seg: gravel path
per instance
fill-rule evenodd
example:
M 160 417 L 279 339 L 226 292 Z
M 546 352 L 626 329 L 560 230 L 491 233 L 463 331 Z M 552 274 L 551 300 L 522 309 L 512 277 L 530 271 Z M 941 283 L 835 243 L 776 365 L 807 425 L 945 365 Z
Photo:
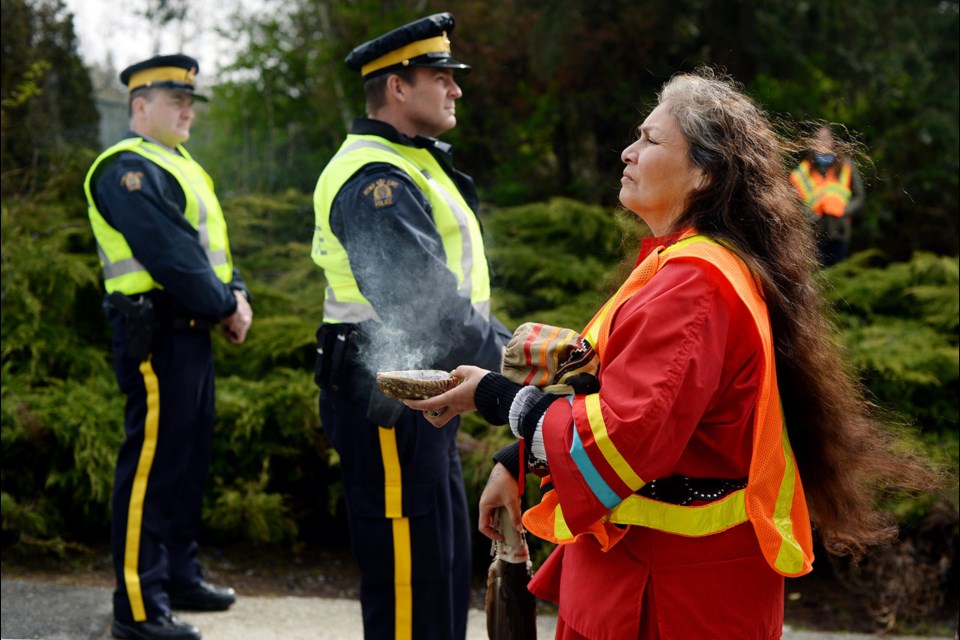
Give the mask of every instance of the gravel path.
M 306 597 L 243 597 L 226 613 L 191 613 L 181 616 L 202 630 L 204 640 L 241 640 L 247 638 L 262 640 L 349 640 L 362 638 L 359 603 L 355 600 Z M 111 606 L 111 589 L 99 587 L 82 587 L 18 580 L 2 580 L 2 620 L 0 624 L 0 638 L 7 640 L 29 638 L 41 638 L 45 640 L 104 640 L 110 638 Z M 864 640 L 878 637 L 866 634 L 796 631 L 785 627 L 783 640 Z M 467 640 L 487 640 L 484 611 L 474 608 L 470 613 Z M 542 615 L 538 619 L 538 638 L 552 639 L 556 622 L 555 617 Z M 926 638 L 897 636 L 897 640 L 930 640 Z

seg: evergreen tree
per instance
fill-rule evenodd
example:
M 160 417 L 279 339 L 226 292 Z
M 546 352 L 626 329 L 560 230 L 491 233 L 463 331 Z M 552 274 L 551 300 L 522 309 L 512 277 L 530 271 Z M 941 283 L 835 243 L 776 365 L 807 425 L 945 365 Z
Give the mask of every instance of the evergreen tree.
M 2 57 L 0 61 L 0 93 L 2 97 L 2 194 L 33 191 L 49 176 L 54 176 L 61 170 L 60 155 L 71 145 L 97 148 L 99 118 L 92 93 L 92 85 L 78 53 L 72 14 L 67 11 L 62 0 L 2 0 Z

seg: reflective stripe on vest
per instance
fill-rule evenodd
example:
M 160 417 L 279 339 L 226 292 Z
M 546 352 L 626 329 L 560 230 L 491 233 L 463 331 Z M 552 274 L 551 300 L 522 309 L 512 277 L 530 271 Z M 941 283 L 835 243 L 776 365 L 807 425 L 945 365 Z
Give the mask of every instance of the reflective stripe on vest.
M 602 361 L 612 319 L 621 305 L 633 295 L 670 259 L 700 259 L 714 265 L 724 274 L 751 313 L 764 348 L 764 370 L 755 412 L 752 453 L 747 487 L 714 502 L 696 506 L 671 505 L 633 494 L 613 505 L 606 500 L 611 491 L 582 450 L 580 431 L 593 440 L 606 462 L 634 492 L 645 484 L 619 452 L 607 433 L 599 394 L 572 397 L 574 435 L 570 454 L 589 487 L 610 510 L 606 517 L 585 533 L 596 535 L 602 546 L 619 539 L 615 525 L 640 525 L 684 536 L 697 537 L 718 533 L 749 520 L 752 524 L 767 562 L 778 573 L 788 576 L 802 575 L 810 571 L 813 556 L 810 523 L 802 488 L 782 416 L 776 377 L 775 353 L 766 307 L 746 266 L 724 247 L 702 236 L 691 236 L 660 252 L 661 246 L 640 263 L 620 289 L 598 312 L 582 334 L 594 345 Z M 550 491 L 550 498 L 524 515 L 524 522 L 533 534 L 558 543 L 568 543 L 578 538 L 566 526 L 555 491 Z
M 88 203 L 88 213 L 96 240 L 107 292 L 117 291 L 130 295 L 163 288 L 134 256 L 124 236 L 108 223 L 96 207 L 92 192 L 91 180 L 100 164 L 115 154 L 129 151 L 137 154 L 159 166 L 175 178 L 183 191 L 186 204 L 183 216 L 198 232 L 200 242 L 218 279 L 228 284 L 232 279 L 233 270 L 226 225 L 220 205 L 214 193 L 212 181 L 200 165 L 196 163 L 183 147 L 178 147 L 180 155 L 142 138 L 127 138 L 104 151 L 93 164 L 87 174 L 84 187 Z
M 375 162 L 391 164 L 410 176 L 426 196 L 431 206 L 433 218 L 442 241 L 446 256 L 446 265 L 456 277 L 459 295 L 471 300 L 475 309 L 486 318 L 490 316 L 490 290 L 488 269 L 478 221 L 454 183 L 429 151 L 392 143 L 375 136 L 363 136 L 350 134 L 320 177 L 314 194 L 315 226 L 311 256 L 315 263 L 323 269 L 328 284 L 324 304 L 324 322 L 335 323 L 346 322 L 353 323 L 379 319 L 376 312 L 360 291 L 352 270 L 347 252 L 331 230 L 329 217 L 334 198 L 346 182 L 364 165 Z M 388 195 L 392 186 L 385 182 L 378 186 Z
M 816 214 L 842 217 L 852 196 L 852 165 L 848 162 L 841 162 L 839 172 L 835 165 L 830 167 L 825 175 L 811 169 L 811 164 L 809 160 L 804 160 L 791 174 L 791 181 L 797 189 L 806 206 Z

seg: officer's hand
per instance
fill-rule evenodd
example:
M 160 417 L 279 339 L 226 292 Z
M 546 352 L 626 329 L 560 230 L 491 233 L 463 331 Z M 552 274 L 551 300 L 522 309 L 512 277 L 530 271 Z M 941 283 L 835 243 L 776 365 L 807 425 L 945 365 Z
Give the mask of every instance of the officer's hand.
M 242 292 L 234 289 L 234 294 L 237 300 L 237 308 L 234 313 L 223 320 L 227 336 L 230 341 L 235 344 L 240 344 L 244 342 L 248 331 L 252 323 L 253 313 L 251 306 Z

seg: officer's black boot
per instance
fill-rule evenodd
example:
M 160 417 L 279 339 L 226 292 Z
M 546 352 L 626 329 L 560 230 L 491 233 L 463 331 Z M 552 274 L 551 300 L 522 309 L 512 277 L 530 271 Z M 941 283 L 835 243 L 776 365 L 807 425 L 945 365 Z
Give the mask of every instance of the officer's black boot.
M 142 622 L 124 623 L 114 620 L 112 626 L 111 631 L 114 638 L 132 640 L 201 640 L 202 636 L 198 628 L 177 618 L 172 613 L 167 612 L 152 620 Z
M 235 591 L 231 588 L 220 588 L 203 581 L 198 584 L 184 589 L 175 589 L 171 587 L 169 591 L 170 606 L 175 609 L 195 611 L 222 611 L 228 609 L 236 600 Z

